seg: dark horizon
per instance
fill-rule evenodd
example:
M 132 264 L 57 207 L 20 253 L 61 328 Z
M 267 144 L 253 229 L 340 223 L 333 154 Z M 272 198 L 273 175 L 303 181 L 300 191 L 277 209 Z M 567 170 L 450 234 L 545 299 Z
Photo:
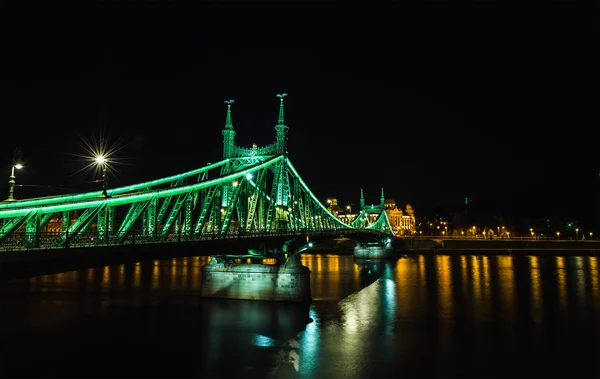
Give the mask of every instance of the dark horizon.
M 338 3 L 236 4 L 144 2 L 38 2 L 0 1 L 0 124 L 4 126 L 0 147 L 1 190 L 6 190 L 14 149 L 21 148 L 27 168 L 17 173 L 18 185 L 64 185 L 58 188 L 18 187 L 16 196 L 45 196 L 66 191 L 99 189 L 98 178 L 75 173 L 83 167 L 81 141 L 103 133 L 126 146 L 115 155 L 124 162 L 109 185 L 130 184 L 187 171 L 220 160 L 227 99 L 235 99 L 232 109 L 237 145 L 266 144 L 274 142 L 279 102 L 275 95 L 286 91 L 286 123 L 289 127 L 289 157 L 318 199 L 337 197 L 341 204 L 357 204 L 363 187 L 367 204 L 379 202 L 381 188 L 401 206 L 412 204 L 418 217 L 462 209 L 465 196 L 473 200 L 472 208 L 517 219 L 544 217 L 576 218 L 584 228 L 600 229 L 600 158 L 598 154 L 600 85 L 598 4 L 548 2 L 522 4 L 401 2 L 388 12 L 377 9 L 343 9 Z

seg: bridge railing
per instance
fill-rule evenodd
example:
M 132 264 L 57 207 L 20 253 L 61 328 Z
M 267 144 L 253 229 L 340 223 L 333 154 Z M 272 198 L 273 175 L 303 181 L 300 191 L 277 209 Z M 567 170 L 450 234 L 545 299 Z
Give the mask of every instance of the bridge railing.
M 217 232 L 201 233 L 197 234 L 189 233 L 171 233 L 165 236 L 152 235 L 140 231 L 136 231 L 127 233 L 111 232 L 101 235 L 96 231 L 70 235 L 66 232 L 50 232 L 32 233 L 22 232 L 8 234 L 0 237 L 0 251 L 39 250 L 45 250 L 71 248 L 87 248 L 111 246 L 143 245 L 202 241 L 225 240 L 254 239 L 261 240 L 261 238 L 278 237 L 312 236 L 312 237 L 344 234 L 352 231 L 335 229 L 305 229 L 293 230 L 281 229 L 281 230 L 250 232 L 237 232 L 224 235 Z

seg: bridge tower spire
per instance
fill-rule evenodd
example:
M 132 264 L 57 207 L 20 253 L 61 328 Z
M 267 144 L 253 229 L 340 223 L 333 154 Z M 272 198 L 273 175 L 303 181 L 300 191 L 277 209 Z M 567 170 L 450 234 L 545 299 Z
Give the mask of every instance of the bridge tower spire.
M 227 100 L 223 102 L 227 105 L 227 114 L 226 118 L 225 127 L 222 131 L 224 137 L 223 142 L 223 158 L 229 158 L 233 157 L 234 153 L 234 138 L 236 133 L 233 129 L 231 114 L 231 105 L 235 100 Z
M 277 205 L 286 207 L 290 198 L 290 190 L 288 174 L 286 164 L 287 156 L 285 160 L 280 162 L 276 168 L 277 185 L 276 202 Z M 280 99 L 280 108 L 278 121 L 275 127 L 276 131 L 276 154 L 287 154 L 287 132 L 288 128 L 284 123 L 284 97 L 286 97 L 288 93 L 283 93 L 275 95 Z
M 287 132 L 288 128 L 284 122 L 284 99 L 287 95 L 287 93 L 283 93 L 275 95 L 280 98 L 280 107 L 278 121 L 275 127 L 276 131 L 276 148 L 278 154 L 282 154 L 287 153 Z
M 360 203 L 360 209 L 361 211 L 364 210 L 364 195 L 363 190 L 361 187 Z
M 382 209 L 384 208 L 385 198 L 384 194 L 384 190 L 385 189 L 381 188 L 381 193 L 380 204 Z

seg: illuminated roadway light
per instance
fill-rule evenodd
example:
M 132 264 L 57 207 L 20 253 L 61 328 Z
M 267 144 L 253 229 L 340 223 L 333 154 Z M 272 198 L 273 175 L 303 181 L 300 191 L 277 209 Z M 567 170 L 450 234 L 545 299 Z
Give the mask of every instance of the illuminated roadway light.
M 13 166 L 17 169 L 19 169 L 23 168 L 23 165 L 22 164 L 17 164 Z
M 95 161 L 99 164 L 104 164 L 106 162 L 106 158 L 103 156 L 97 156 L 95 159 Z

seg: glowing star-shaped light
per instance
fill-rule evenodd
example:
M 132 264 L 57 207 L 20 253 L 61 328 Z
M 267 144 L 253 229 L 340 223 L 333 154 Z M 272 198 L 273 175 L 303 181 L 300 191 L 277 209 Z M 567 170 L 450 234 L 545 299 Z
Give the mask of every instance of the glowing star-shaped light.
M 82 167 L 71 175 L 75 175 L 82 172 L 95 176 L 104 171 L 109 176 L 114 176 L 119 171 L 115 166 L 123 163 L 121 158 L 116 158 L 116 154 L 127 145 L 120 139 L 113 143 L 107 135 L 101 132 L 99 136 L 93 135 L 87 138 L 80 134 L 81 142 L 82 154 L 69 154 L 81 158 L 85 162 L 85 166 Z

